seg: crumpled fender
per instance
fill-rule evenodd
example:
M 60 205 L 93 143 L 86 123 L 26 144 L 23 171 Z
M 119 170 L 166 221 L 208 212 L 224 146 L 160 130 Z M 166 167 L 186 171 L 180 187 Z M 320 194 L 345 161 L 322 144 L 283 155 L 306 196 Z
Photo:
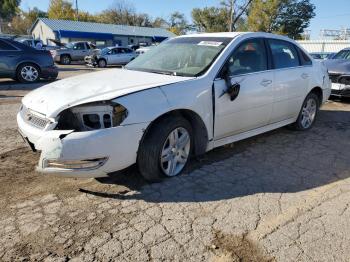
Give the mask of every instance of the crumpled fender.
M 35 145 L 36 149 L 42 151 L 42 156 L 45 155 L 45 157 L 55 159 L 61 157 L 62 147 L 62 141 L 61 141 L 64 137 L 73 132 L 75 131 L 73 130 L 50 130 L 52 131 L 45 132 L 43 136 L 37 141 Z M 41 162 L 44 159 L 40 159 Z

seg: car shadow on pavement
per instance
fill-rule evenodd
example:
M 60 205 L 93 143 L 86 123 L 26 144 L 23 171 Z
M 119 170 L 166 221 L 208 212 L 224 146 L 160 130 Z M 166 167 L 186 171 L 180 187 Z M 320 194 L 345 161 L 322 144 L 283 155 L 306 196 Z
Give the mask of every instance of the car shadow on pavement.
M 10 80 L 5 79 L 7 80 L 1 80 L 0 83 L 0 91 L 12 91 L 19 90 L 30 91 L 48 84 L 52 82 L 53 81 L 45 80 L 41 80 L 35 83 L 21 83 L 14 80 Z
M 318 121 L 312 129 L 306 132 L 297 132 L 283 128 L 249 139 L 235 143 L 234 147 L 221 147 L 206 154 L 199 160 L 192 160 L 186 171 L 183 175 L 169 179 L 164 179 L 161 183 L 147 184 L 138 174 L 137 169 L 134 167 L 104 180 L 99 181 L 103 183 L 123 185 L 130 189 L 122 193 L 108 192 L 97 192 L 87 189 L 80 189 L 81 192 L 107 198 L 124 199 L 141 199 L 148 202 L 202 202 L 228 199 L 260 193 L 289 193 L 298 192 L 318 187 L 348 178 L 350 174 L 350 111 L 333 111 L 321 110 Z

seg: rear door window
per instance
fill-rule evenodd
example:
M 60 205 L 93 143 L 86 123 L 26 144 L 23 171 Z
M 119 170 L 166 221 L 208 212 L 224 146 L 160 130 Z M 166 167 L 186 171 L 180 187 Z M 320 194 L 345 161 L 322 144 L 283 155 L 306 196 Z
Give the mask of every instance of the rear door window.
M 274 65 L 276 70 L 277 69 L 288 68 L 300 66 L 300 63 L 298 53 L 296 49 L 293 44 L 286 41 L 273 39 L 269 39 L 268 41 L 272 54 Z

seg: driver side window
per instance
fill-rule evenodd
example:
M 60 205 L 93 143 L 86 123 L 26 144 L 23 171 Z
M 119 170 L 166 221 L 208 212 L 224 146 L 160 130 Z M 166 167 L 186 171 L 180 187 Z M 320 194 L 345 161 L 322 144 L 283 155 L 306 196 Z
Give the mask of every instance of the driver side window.
M 243 42 L 239 46 L 233 53 L 227 62 L 226 67 L 230 76 L 252 73 L 262 71 L 268 70 L 268 64 L 265 45 L 263 39 L 251 39 Z

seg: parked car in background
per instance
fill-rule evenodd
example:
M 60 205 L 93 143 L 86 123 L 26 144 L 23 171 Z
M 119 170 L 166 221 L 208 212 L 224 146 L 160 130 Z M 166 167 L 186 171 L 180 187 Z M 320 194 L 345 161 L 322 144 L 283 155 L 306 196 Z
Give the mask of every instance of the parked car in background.
M 343 97 L 350 97 L 350 48 L 347 48 L 340 51 L 330 60 L 325 61 L 325 64 L 328 69 L 329 74 L 332 84 L 332 93 L 331 91 L 332 96 Z
M 37 49 L 48 50 L 52 50 L 59 49 L 59 47 L 57 46 L 52 46 L 43 44 L 43 42 L 41 40 L 37 39 L 30 39 L 24 38 L 20 38 L 18 39 L 14 39 L 14 40 L 19 42 L 23 44 L 31 47 Z
M 37 50 L 33 48 L 13 40 L 7 39 L 0 39 L 0 78 L 11 78 L 25 83 L 28 82 L 36 82 L 41 78 L 46 79 L 50 79 L 52 80 L 57 78 L 58 72 L 57 68 L 54 63 L 49 51 L 41 50 Z
M 148 46 L 146 47 L 142 47 L 138 49 L 135 51 L 136 55 L 140 55 L 145 53 L 149 51 L 150 50 L 156 46 Z
M 23 98 L 21 109 L 17 116 L 18 127 L 23 136 L 33 149 L 41 151 L 41 156 L 38 166 L 38 170 L 45 173 L 81 177 L 100 177 L 125 168 L 136 162 L 142 175 L 147 179 L 152 181 L 180 174 L 192 155 L 198 155 L 217 147 L 288 125 L 298 130 L 308 130 L 314 125 L 320 105 L 328 99 L 330 92 L 330 83 L 327 71 L 323 63 L 315 61 L 295 42 L 287 37 L 265 33 L 244 33 L 236 32 L 188 35 L 175 38 L 163 43 L 137 58 L 121 69 L 111 69 L 59 81 L 31 92 Z M 28 119 L 28 115 L 41 121 Z
M 312 58 L 319 60 L 323 60 L 332 59 L 332 57 L 337 53 L 331 52 L 313 52 L 309 54 L 312 56 L 310 57 L 314 57 Z
M 101 51 L 96 54 L 88 56 L 85 57 L 85 61 L 87 65 L 97 66 L 101 68 L 111 65 L 124 65 L 128 63 L 136 57 L 136 54 L 132 49 L 123 47 L 108 47 L 101 50 Z
M 51 53 L 53 57 L 55 62 L 66 65 L 70 64 L 73 61 L 84 61 L 84 58 L 89 55 L 92 55 L 97 52 L 97 49 L 95 49 L 95 46 L 88 42 L 74 42 L 66 44 L 65 43 L 64 47 L 56 50 L 52 50 Z

